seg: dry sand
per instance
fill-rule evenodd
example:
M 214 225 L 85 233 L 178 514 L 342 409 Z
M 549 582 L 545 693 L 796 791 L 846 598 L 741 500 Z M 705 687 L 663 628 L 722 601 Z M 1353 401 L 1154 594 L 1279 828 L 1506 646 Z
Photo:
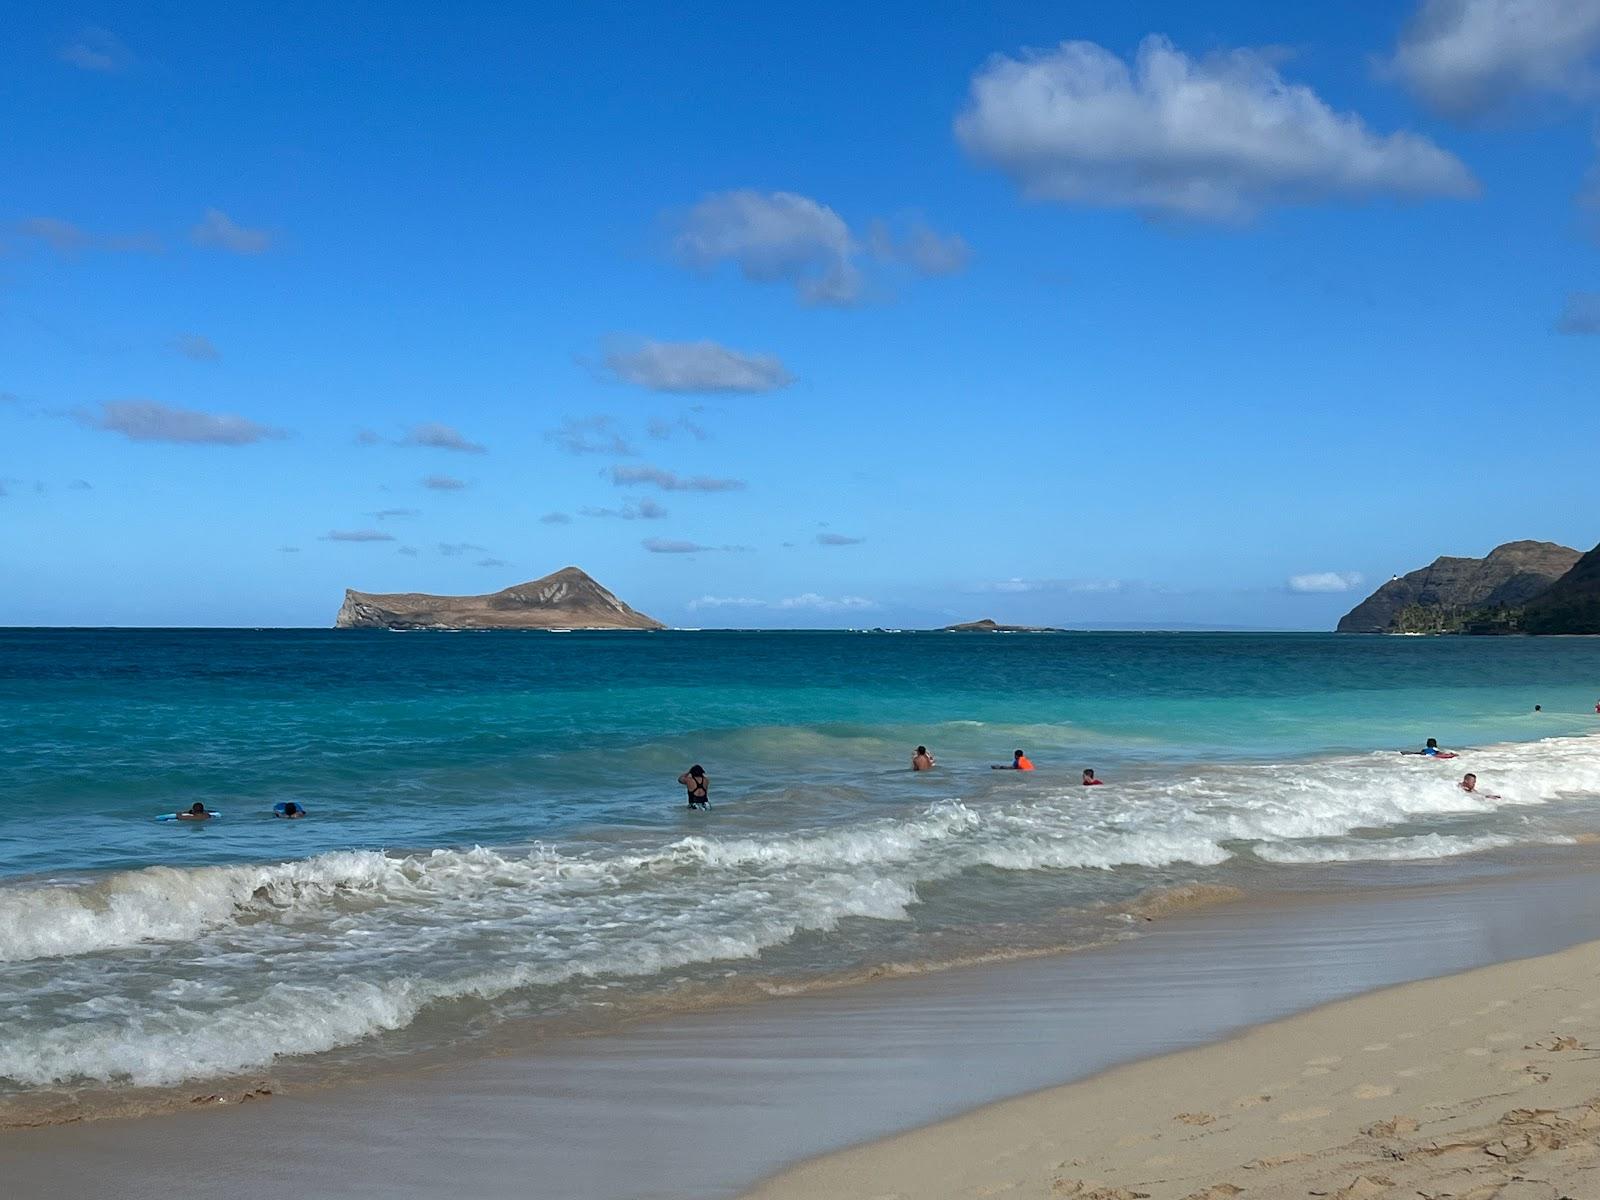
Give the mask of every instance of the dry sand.
M 1261 1200 L 1326 1196 L 1343 1200 L 1600 1200 L 1600 941 L 1558 953 L 1368 994 L 1254 1029 L 1228 1041 L 1118 1068 L 1083 1082 L 991 1105 L 959 1118 L 814 1160 L 774 1176 L 749 1195 L 755 1200 L 935 1200 L 946 1197 L 1071 1197 L 1077 1200 Z

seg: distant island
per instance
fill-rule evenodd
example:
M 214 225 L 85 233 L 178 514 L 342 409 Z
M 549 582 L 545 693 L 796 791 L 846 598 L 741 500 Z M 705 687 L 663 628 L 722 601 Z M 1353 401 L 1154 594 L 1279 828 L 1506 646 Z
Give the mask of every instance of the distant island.
M 418 593 L 374 594 L 347 589 L 333 627 L 403 630 L 563 629 L 582 630 L 610 629 L 653 630 L 666 628 L 662 623 L 633 609 L 578 567 L 566 567 L 549 575 L 487 595 L 447 596 Z
M 1337 632 L 1408 634 L 1600 634 L 1600 546 L 1586 554 L 1551 542 L 1519 541 L 1501 545 L 1482 558 L 1442 556 L 1425 567 L 1390 580 L 1339 620 Z
M 1043 626 L 1011 625 L 1000 624 L 991 619 L 985 618 L 975 621 L 951 625 L 943 627 L 942 632 L 974 632 L 997 633 L 1039 632 L 1062 632 L 1059 628 Z

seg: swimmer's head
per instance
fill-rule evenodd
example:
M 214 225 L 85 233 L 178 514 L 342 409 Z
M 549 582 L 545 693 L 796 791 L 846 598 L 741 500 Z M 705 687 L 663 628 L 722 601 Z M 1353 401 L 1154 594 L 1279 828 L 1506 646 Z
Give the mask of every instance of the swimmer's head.
M 191 815 L 202 815 L 206 814 L 206 810 L 205 805 L 201 802 L 194 802 L 189 811 Z
M 916 749 L 916 754 L 921 755 L 926 755 L 927 751 L 926 747 L 922 745 L 918 745 Z
M 1437 748 L 1437 739 L 1431 737 L 1426 740 L 1426 748 Z
M 700 764 L 695 764 L 689 769 L 689 774 L 696 779 L 703 777 L 705 773 L 703 768 Z

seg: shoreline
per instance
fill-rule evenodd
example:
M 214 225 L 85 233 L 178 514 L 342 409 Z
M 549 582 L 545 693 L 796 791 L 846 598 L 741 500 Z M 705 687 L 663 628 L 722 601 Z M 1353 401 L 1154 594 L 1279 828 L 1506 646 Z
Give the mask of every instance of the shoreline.
M 1377 1200 L 1435 1196 L 1482 1200 L 1568 1200 L 1600 1194 L 1600 1078 L 1592 1066 L 1600 1047 L 1600 939 L 1556 953 L 1383 988 L 1250 1028 L 1222 1041 L 1115 1067 L 1084 1080 L 1005 1100 L 944 1121 L 803 1162 L 768 1177 L 743 1194 L 743 1200 L 848 1200 L 916 1195 L 920 1200 L 1004 1194 L 1077 1196 L 1087 1200 L 1228 1200 L 1234 1196 L 1332 1196 L 1339 1200 Z
M 555 1041 L 533 1052 L 248 1104 L 208 1104 L 174 1115 L 0 1132 L 0 1156 L 21 1197 L 183 1197 L 269 1177 L 296 1193 L 428 1198 L 455 1187 L 483 1196 L 525 1195 L 528 1178 L 548 1180 L 547 1194 L 578 1198 L 736 1196 L 784 1165 L 946 1119 L 1012 1097 L 1218 1038 L 1352 993 L 1554 950 L 1586 940 L 1600 925 L 1600 881 L 1593 847 L 1569 847 L 1529 873 L 1368 893 L 1310 894 L 1247 901 L 1164 919 L 1143 938 L 1058 957 L 970 968 L 655 1020 L 613 1036 Z M 383 1185 L 351 1192 L 348 1182 L 375 1151 L 387 1155 Z M 195 1139 L 226 1139 L 229 1161 L 213 1164 L 191 1154 Z M 298 1147 L 294 1163 L 282 1161 L 286 1142 Z

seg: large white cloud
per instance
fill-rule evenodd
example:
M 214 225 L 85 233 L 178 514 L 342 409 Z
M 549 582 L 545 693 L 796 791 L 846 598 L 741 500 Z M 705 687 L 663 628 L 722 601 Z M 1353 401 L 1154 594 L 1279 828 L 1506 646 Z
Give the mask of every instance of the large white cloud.
M 1529 95 L 1548 94 L 1572 96 L 1593 93 L 1596 83 L 1595 55 L 1600 51 L 1600 0 L 1424 0 L 1403 35 L 1389 66 L 1416 94 L 1435 110 L 1454 117 L 1477 116 Z
M 673 342 L 645 340 L 636 344 L 614 347 L 605 354 L 604 365 L 620 380 L 656 391 L 678 393 L 764 393 L 788 386 L 795 378 L 775 355 L 742 353 L 713 341 Z
M 1310 88 L 1285 81 L 1268 55 L 1244 48 L 1193 60 L 1159 35 L 1145 38 L 1131 64 L 1099 45 L 1079 40 L 1019 57 L 995 55 L 972 78 L 969 102 L 955 121 L 955 134 L 968 153 L 1003 170 L 1033 199 L 1134 209 L 1148 215 L 1239 221 L 1268 206 L 1378 196 L 1475 195 L 1477 184 L 1462 162 L 1424 137 L 1407 132 L 1375 134 L 1357 114 L 1336 112 Z
M 1293 593 L 1308 594 L 1341 593 L 1353 591 L 1361 584 L 1363 577 L 1360 573 L 1323 571 L 1294 575 L 1287 580 L 1287 589 Z

